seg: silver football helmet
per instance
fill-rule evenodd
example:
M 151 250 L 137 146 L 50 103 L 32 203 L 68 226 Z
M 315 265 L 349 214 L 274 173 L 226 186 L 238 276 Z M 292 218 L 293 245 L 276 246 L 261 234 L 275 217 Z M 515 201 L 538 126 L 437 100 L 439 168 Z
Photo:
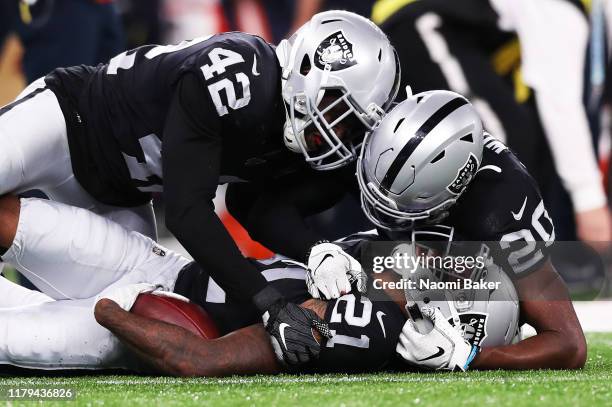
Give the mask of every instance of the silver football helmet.
M 455 240 L 453 228 L 439 225 L 414 230 L 411 243 L 401 245 L 401 250 L 411 256 L 420 256 L 427 255 L 442 259 L 461 256 L 470 256 L 475 259 L 480 258 L 484 261 L 469 269 L 455 269 L 435 266 L 435 261 L 413 270 L 402 270 L 401 274 L 404 279 L 413 281 L 414 289 L 406 288 L 405 295 L 409 303 L 415 302 L 420 310 L 426 305 L 439 308 L 441 312 L 456 329 L 460 330 L 464 338 L 474 345 L 484 347 L 498 346 L 510 344 L 516 336 L 519 326 L 519 302 L 517 293 L 512 281 L 492 260 L 487 246 L 480 242 L 466 242 Z M 498 283 L 498 289 L 420 289 L 419 281 L 440 282 L 460 281 L 465 278 L 477 282 Z
M 438 221 L 445 216 L 449 207 L 455 203 L 475 174 L 481 164 L 483 147 L 483 125 L 475 109 L 467 99 L 453 92 L 441 90 L 429 91 L 413 95 L 408 87 L 408 98 L 397 105 L 384 117 L 379 126 L 365 137 L 357 168 L 357 176 L 361 191 L 362 206 L 366 215 L 375 225 L 390 230 L 405 230 L 413 227 L 416 220 Z
M 282 95 L 285 102 L 287 117 L 284 134 L 285 145 L 292 151 L 302 153 L 309 164 L 317 170 L 331 170 L 342 166 L 357 158 L 358 150 L 366 131 L 375 127 L 396 96 L 400 78 L 400 66 L 395 50 L 384 33 L 368 19 L 347 11 L 328 11 L 317 14 L 287 40 L 283 40 L 277 48 L 277 55 L 283 71 Z
M 409 294 L 420 309 L 426 305 L 439 308 L 450 324 L 459 329 L 465 339 L 473 345 L 484 347 L 500 346 L 510 344 L 518 333 L 519 325 L 519 302 L 516 290 L 510 278 L 498 266 L 489 266 L 481 277 L 482 281 L 500 283 L 498 289 L 492 290 L 474 290 L 470 292 L 447 292 L 447 298 L 430 300 L 429 297 L 440 293 L 433 294 L 427 290 L 412 290 Z M 472 293 L 472 298 L 467 297 Z

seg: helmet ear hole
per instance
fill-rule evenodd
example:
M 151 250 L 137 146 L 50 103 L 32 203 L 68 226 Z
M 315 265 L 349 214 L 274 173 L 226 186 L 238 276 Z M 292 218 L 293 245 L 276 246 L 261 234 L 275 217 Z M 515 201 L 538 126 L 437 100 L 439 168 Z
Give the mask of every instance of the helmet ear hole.
M 311 63 L 309 58 L 307 54 L 305 54 L 302 60 L 301 66 L 300 67 L 300 71 L 299 71 L 301 75 L 305 76 L 310 72 L 311 68 Z
M 379 49 L 378 57 L 377 58 L 380 63 L 382 59 L 382 49 Z
M 405 118 L 401 118 L 397 123 L 395 127 L 393 132 L 396 133 L 398 129 L 401 125 L 404 122 Z
M 343 21 L 340 19 L 329 19 L 324 21 L 323 22 L 322 20 L 321 25 L 329 24 L 330 23 Z
M 444 150 L 438 154 L 430 163 L 433 164 L 437 162 L 442 159 L 445 155 L 445 151 Z
M 464 141 L 472 143 L 474 142 L 474 139 L 472 133 L 469 134 L 461 138 L 460 137 L 460 141 Z

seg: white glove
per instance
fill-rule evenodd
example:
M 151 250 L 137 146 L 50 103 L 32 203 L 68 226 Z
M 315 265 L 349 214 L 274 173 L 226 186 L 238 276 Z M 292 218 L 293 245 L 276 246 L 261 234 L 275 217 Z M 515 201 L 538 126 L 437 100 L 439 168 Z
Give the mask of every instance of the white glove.
M 351 283 L 356 280 L 358 291 L 365 293 L 367 288 L 367 277 L 358 261 L 348 254 L 339 246 L 335 244 L 326 242 L 315 245 L 311 250 L 308 262 L 307 276 L 306 280 L 309 293 L 315 298 L 335 299 L 351 291 Z
M 97 296 L 95 303 L 104 297 L 117 303 L 123 310 L 130 311 L 139 295 L 143 293 L 150 293 L 158 296 L 175 298 L 185 302 L 191 302 L 186 298 L 178 294 L 166 291 L 163 291 L 163 286 L 146 283 L 135 283 L 137 284 L 132 284 L 109 288 Z
M 451 325 L 437 308 L 426 306 L 422 308 L 423 317 L 432 321 L 434 327 L 430 332 L 425 334 L 419 333 L 410 319 L 404 325 L 396 350 L 408 364 L 421 368 L 437 370 L 451 370 L 459 369 L 465 372 L 479 350 L 478 346 L 473 346 L 463 338 L 460 332 Z

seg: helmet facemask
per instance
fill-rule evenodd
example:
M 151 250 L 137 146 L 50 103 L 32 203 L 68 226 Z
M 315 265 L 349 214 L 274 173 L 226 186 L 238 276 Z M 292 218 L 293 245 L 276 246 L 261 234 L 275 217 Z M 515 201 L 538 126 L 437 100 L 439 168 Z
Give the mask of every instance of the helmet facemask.
M 367 141 L 371 134 L 369 133 L 366 137 L 363 144 L 358 161 L 357 168 L 357 176 L 361 197 L 361 205 L 364 213 L 369 220 L 375 225 L 385 230 L 401 232 L 411 230 L 417 226 L 422 225 L 435 224 L 441 221 L 448 216 L 448 210 L 456 201 L 456 199 L 449 199 L 431 208 L 420 210 L 407 210 L 399 208 L 395 200 L 388 196 L 376 182 L 367 180 L 364 157 L 367 149 Z
M 409 244 L 401 244 L 401 252 L 420 260 L 415 269 L 402 270 L 401 274 L 403 278 L 414 281 L 413 286 L 420 287 L 420 279 L 432 283 L 456 282 L 463 280 L 479 281 L 487 277 L 489 263 L 491 259 L 489 247 L 484 242 L 473 242 L 457 240 L 454 232 L 454 228 L 442 225 L 431 225 L 426 227 L 414 229 L 411 233 Z M 473 289 L 466 289 L 459 288 L 450 290 L 438 289 L 423 290 L 405 289 L 406 299 L 415 300 L 415 295 L 421 299 L 427 298 L 433 301 L 449 301 L 451 309 L 456 308 L 470 308 L 475 298 L 475 293 Z M 474 259 L 469 265 L 465 262 L 466 258 Z M 459 264 L 459 259 L 463 259 Z
M 308 163 L 318 170 L 330 170 L 338 168 L 354 160 L 357 156 L 366 131 L 371 130 L 378 122 L 383 113 L 381 109 L 373 108 L 369 114 L 360 110 L 345 88 L 322 88 L 316 100 L 311 100 L 302 93 L 291 96 L 286 106 L 288 119 L 285 126 L 285 143 L 293 152 L 301 152 Z

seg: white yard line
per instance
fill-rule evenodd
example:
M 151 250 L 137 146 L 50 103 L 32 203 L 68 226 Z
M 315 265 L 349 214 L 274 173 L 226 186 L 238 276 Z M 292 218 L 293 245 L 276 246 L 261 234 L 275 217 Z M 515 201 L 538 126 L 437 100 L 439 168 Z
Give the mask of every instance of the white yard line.
M 574 304 L 575 309 L 584 331 L 587 332 L 612 332 L 612 301 L 576 301 Z
M 574 306 L 576 313 L 584 331 L 587 332 L 612 332 L 612 301 L 575 301 Z M 532 336 L 536 334 L 535 330 L 530 325 L 524 325 L 522 329 L 523 338 Z

